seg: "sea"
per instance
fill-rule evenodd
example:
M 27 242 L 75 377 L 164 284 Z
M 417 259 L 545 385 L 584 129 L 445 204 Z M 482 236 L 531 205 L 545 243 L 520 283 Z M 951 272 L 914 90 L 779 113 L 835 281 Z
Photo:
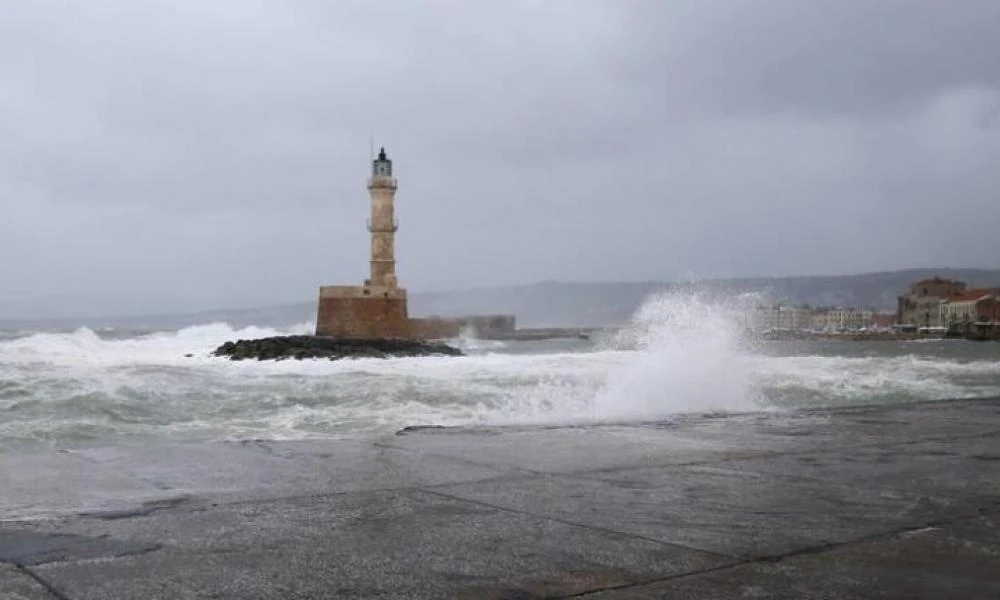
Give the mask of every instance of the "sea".
M 1000 343 L 957 340 L 899 341 L 763 341 L 748 333 L 739 311 L 704 298 L 666 294 L 650 298 L 621 330 L 589 339 L 507 342 L 481 340 L 471 331 L 449 342 L 465 351 L 465 357 L 237 362 L 211 355 L 215 348 L 229 340 L 311 332 L 314 324 L 235 326 L 220 321 L 185 327 L 136 328 L 0 329 L 0 452 L 165 441 L 282 440 L 320 438 L 366 438 L 390 435 L 407 426 L 509 427 L 641 422 L 668 419 L 675 415 L 736 413 L 994 396 L 1000 395 Z

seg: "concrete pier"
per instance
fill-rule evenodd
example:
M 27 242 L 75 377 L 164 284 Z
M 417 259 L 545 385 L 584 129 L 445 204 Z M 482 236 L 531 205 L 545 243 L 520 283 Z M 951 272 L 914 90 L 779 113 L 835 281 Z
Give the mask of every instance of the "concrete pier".
M 0 599 L 78 600 L 221 598 L 581 598 L 606 599 L 689 598 L 962 598 L 1000 598 L 1000 398 L 796 413 L 681 417 L 658 423 L 473 429 L 412 428 L 377 440 L 139 445 L 0 457 Z

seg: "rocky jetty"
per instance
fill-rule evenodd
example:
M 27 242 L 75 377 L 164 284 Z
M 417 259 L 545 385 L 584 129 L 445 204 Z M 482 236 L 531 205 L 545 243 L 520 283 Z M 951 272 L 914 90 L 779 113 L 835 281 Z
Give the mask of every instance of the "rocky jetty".
M 372 358 L 409 357 L 441 355 L 446 356 L 459 356 L 463 354 L 460 350 L 443 344 L 432 344 L 419 341 L 402 339 L 350 339 L 303 335 L 274 337 L 226 342 L 213 352 L 213 356 L 228 357 L 232 360 L 248 360 L 321 359 L 336 360 L 344 358 Z

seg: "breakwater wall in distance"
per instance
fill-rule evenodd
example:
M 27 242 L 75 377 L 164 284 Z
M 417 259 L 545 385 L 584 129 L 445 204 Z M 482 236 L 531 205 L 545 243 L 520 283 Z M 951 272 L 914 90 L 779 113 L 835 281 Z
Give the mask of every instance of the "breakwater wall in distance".
M 984 331 L 957 332 L 949 333 L 873 332 L 853 332 L 831 333 L 800 331 L 784 331 L 750 332 L 750 336 L 760 339 L 781 341 L 788 340 L 819 341 L 823 340 L 846 341 L 903 341 L 945 339 L 965 339 L 975 341 L 1000 341 L 1000 326 Z M 496 341 L 531 341 L 561 339 L 594 339 L 600 336 L 615 334 L 620 329 L 613 327 L 560 327 L 558 328 L 524 328 L 511 331 L 495 331 L 473 332 L 473 338 Z
M 558 339 L 590 339 L 597 334 L 615 330 L 606 328 L 590 327 L 578 327 L 576 328 L 524 328 L 511 331 L 486 331 L 474 334 L 476 338 L 485 340 L 502 341 L 528 341 Z
M 1000 327 L 993 327 L 988 329 L 958 332 L 915 333 L 890 331 L 886 332 L 841 332 L 775 331 L 748 333 L 752 337 L 765 340 L 783 341 L 788 340 L 817 341 L 904 341 L 946 339 L 964 339 L 974 341 L 1000 341 Z M 484 340 L 499 341 L 534 341 L 558 339 L 594 339 L 599 336 L 612 335 L 621 329 L 614 327 L 557 327 L 555 328 L 524 328 L 511 331 L 495 331 L 473 332 L 473 337 Z
M 938 335 L 892 332 L 860 332 L 838 333 L 826 333 L 802 331 L 769 331 L 751 334 L 760 339 L 781 341 L 788 340 L 801 340 L 805 341 L 824 340 L 849 341 L 904 341 L 926 339 L 943 339 L 944 335 Z
M 964 339 L 974 341 L 1000 341 L 1000 326 L 986 329 L 966 331 L 921 333 L 892 331 L 888 332 L 856 332 L 828 333 L 801 331 L 769 331 L 755 334 L 759 339 L 770 340 L 797 340 L 814 341 L 823 340 L 846 341 L 903 341 L 949 339 Z

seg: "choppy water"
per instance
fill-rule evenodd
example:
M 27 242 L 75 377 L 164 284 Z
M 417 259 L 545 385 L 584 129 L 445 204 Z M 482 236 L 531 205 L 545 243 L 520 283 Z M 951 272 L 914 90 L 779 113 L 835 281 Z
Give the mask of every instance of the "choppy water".
M 645 304 L 624 334 L 608 340 L 519 343 L 455 340 L 470 356 L 338 361 L 231 362 L 209 355 L 224 340 L 310 331 L 310 323 L 286 331 L 258 328 L 235 330 L 221 323 L 162 332 L 94 331 L 88 329 L 59 333 L 0 331 L 0 451 L 37 445 L 64 447 L 146 439 L 201 440 L 371 436 L 388 433 L 408 425 L 570 423 L 653 419 L 684 412 L 780 410 L 792 407 L 875 403 L 1000 395 L 1000 344 L 957 341 L 919 342 L 790 342 L 762 344 L 743 338 L 731 311 L 688 297 L 662 297 Z

